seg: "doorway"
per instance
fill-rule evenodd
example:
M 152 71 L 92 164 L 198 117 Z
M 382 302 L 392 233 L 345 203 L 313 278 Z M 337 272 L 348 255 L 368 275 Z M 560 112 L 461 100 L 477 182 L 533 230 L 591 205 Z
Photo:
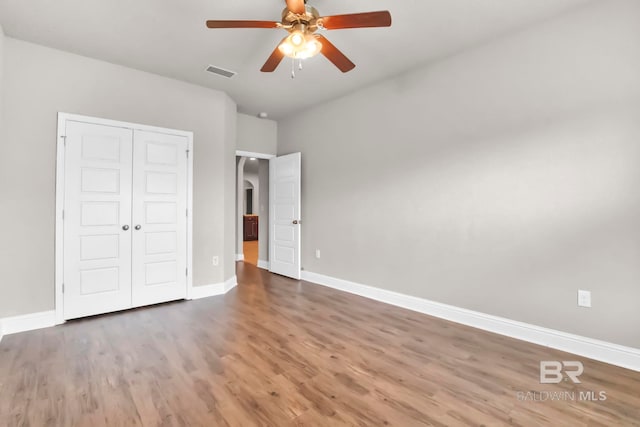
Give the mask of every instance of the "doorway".
M 258 237 L 258 246 L 257 267 L 279 274 L 299 280 L 301 276 L 301 219 L 301 152 L 279 156 L 250 153 L 237 151 L 236 216 L 236 261 L 245 261 L 245 225 L 245 221 L 250 221 L 254 216 Z M 258 172 L 259 178 L 254 184 L 251 192 L 254 202 L 252 212 L 257 207 L 257 215 L 246 215 L 245 167 L 248 162 L 258 162 Z M 247 224 L 247 229 L 252 229 Z
M 236 152 L 237 176 L 237 194 L 236 260 L 245 262 L 263 269 L 269 269 L 269 159 L 276 156 L 257 153 Z
M 260 198 L 261 190 L 259 174 L 260 162 L 257 158 L 253 157 L 247 160 L 244 165 L 243 208 L 243 246 L 244 262 L 257 266 L 259 255 L 259 237 L 260 226 L 264 227 L 265 214 L 264 209 L 260 210 Z M 268 162 L 266 159 L 261 161 Z M 260 220 L 262 217 L 262 225 Z

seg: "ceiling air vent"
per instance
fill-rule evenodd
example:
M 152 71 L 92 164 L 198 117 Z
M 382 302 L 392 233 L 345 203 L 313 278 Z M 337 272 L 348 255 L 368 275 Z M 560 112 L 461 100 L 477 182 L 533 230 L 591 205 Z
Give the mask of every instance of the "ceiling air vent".
M 237 74 L 236 73 L 236 72 L 224 69 L 216 66 L 210 65 L 206 68 L 206 71 L 215 74 L 228 78 L 230 78 Z

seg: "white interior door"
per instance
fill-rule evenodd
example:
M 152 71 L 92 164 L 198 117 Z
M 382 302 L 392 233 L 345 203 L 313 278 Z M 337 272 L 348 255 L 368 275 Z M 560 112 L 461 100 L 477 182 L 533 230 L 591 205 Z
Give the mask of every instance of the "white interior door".
M 188 141 L 186 137 L 135 130 L 134 135 L 133 176 L 133 214 L 132 297 L 133 307 L 186 298 L 187 278 L 187 159 Z
M 301 152 L 275 158 L 270 160 L 270 191 L 269 195 L 270 201 L 270 271 L 279 274 L 300 280 L 301 267 L 300 254 L 301 250 L 300 233 L 301 170 Z
M 132 130 L 115 127 L 67 121 L 66 127 L 64 225 L 64 308 L 63 317 L 69 319 L 124 309 L 131 307 L 131 236 Z

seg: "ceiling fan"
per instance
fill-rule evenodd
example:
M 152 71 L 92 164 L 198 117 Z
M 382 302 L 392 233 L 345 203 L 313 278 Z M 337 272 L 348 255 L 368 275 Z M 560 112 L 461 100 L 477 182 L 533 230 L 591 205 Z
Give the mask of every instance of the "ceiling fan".
M 207 27 L 212 29 L 221 28 L 264 28 L 285 29 L 289 33 L 276 48 L 261 69 L 262 72 L 273 72 L 285 56 L 295 59 L 306 59 L 321 53 L 338 68 L 345 73 L 355 68 L 355 64 L 322 35 L 315 33 L 320 29 L 328 30 L 373 27 L 391 27 L 391 16 L 388 11 L 384 11 L 328 16 L 321 17 L 315 8 L 306 5 L 306 0 L 286 0 L 286 7 L 282 13 L 282 21 L 230 20 L 210 20 L 206 22 Z

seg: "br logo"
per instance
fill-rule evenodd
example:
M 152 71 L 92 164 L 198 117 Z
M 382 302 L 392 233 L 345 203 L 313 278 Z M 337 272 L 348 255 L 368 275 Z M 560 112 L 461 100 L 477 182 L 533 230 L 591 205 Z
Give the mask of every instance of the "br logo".
M 565 377 L 564 375 L 574 383 L 578 384 L 582 382 L 577 378 L 585 371 L 582 363 L 578 361 L 540 361 L 540 384 L 556 384 L 562 382 Z

